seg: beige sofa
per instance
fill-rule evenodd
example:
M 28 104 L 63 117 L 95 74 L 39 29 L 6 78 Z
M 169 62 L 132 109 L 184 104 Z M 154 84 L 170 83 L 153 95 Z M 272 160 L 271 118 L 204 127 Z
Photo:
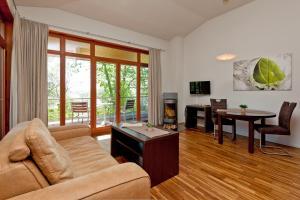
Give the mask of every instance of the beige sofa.
M 95 139 L 91 135 L 90 128 L 84 125 L 79 125 L 67 126 L 49 129 L 51 136 L 43 124 L 36 120 L 35 126 L 30 122 L 21 123 L 9 132 L 0 142 L 0 199 L 5 199 L 9 198 L 17 200 L 21 199 L 40 200 L 44 200 L 53 199 L 58 200 L 87 199 L 91 200 L 98 199 L 150 199 L 150 179 L 147 173 L 141 168 L 133 163 L 118 164 L 114 158 L 104 151 Z M 51 137 L 46 140 L 42 137 L 47 134 Z M 51 164 L 51 162 L 58 162 L 58 167 Z M 33 146 L 37 140 L 40 146 Z M 36 138 L 35 132 L 40 135 Z

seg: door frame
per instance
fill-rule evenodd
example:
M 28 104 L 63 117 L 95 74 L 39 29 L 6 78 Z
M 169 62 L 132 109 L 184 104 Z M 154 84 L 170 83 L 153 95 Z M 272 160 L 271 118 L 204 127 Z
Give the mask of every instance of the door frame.
M 121 65 L 132 65 L 137 67 L 137 88 L 136 95 L 137 93 L 136 102 L 137 108 L 136 115 L 136 119 L 139 120 L 141 119 L 141 110 L 140 87 L 140 71 L 141 65 L 146 66 L 149 64 L 145 63 L 141 63 L 141 54 L 149 54 L 149 50 L 139 49 L 134 47 L 130 47 L 126 46 L 102 41 L 84 37 L 74 35 L 56 31 L 51 31 L 50 29 L 49 36 L 59 38 L 60 40 L 60 51 L 52 50 L 48 50 L 48 54 L 60 55 L 60 88 L 61 86 L 60 95 L 60 125 L 65 125 L 65 112 L 66 98 L 65 94 L 66 90 L 65 86 L 66 64 L 66 56 L 81 58 L 86 58 L 90 59 L 91 66 L 91 78 L 90 76 L 91 84 L 90 82 L 91 105 L 90 114 L 91 118 L 90 124 L 92 131 L 92 133 L 97 135 L 107 133 L 111 131 L 111 126 L 97 127 L 96 122 L 97 117 L 96 114 L 97 87 L 96 86 L 97 82 L 96 77 L 96 67 L 97 62 L 102 62 L 111 63 L 116 65 L 116 123 L 121 122 L 121 118 L 120 113 L 121 109 L 120 100 L 120 87 Z M 124 60 L 101 57 L 95 55 L 95 49 L 96 45 L 108 47 L 137 53 L 137 62 L 128 61 Z M 88 43 L 90 44 L 90 55 L 84 55 L 76 53 L 70 53 L 65 51 L 66 39 L 70 40 Z

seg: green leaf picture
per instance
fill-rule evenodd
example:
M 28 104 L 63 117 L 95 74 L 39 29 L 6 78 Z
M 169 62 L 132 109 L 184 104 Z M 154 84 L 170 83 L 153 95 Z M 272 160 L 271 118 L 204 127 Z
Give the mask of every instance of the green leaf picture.
M 253 77 L 255 81 L 259 83 L 269 87 L 278 85 L 281 81 L 285 79 L 286 76 L 284 72 L 281 70 L 279 65 L 274 61 L 270 59 L 266 58 L 261 58 L 256 65 L 253 73 Z
M 233 89 L 236 91 L 274 91 L 278 90 L 283 91 L 292 89 L 292 53 L 281 53 L 281 54 L 266 56 L 253 57 L 253 58 L 235 61 L 233 64 Z

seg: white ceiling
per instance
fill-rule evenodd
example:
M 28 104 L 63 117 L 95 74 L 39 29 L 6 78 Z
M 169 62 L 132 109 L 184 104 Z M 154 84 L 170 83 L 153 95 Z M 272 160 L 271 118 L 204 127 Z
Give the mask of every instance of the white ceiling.
M 175 36 L 184 36 L 192 31 L 208 20 L 254 0 L 229 0 L 229 2 L 224 4 L 222 0 L 15 0 L 17 6 L 49 7 L 59 9 L 97 20 L 128 29 L 143 33 L 164 39 L 170 39 Z

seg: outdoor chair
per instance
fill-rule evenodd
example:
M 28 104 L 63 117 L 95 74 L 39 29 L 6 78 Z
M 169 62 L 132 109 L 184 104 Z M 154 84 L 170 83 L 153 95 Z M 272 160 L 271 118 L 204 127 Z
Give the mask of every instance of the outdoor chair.
M 72 118 L 72 122 L 73 124 L 74 117 L 78 119 L 78 121 L 81 117 L 81 123 L 83 123 L 84 115 L 84 113 L 87 113 L 87 118 L 89 123 L 89 117 L 88 102 L 71 102 Z

